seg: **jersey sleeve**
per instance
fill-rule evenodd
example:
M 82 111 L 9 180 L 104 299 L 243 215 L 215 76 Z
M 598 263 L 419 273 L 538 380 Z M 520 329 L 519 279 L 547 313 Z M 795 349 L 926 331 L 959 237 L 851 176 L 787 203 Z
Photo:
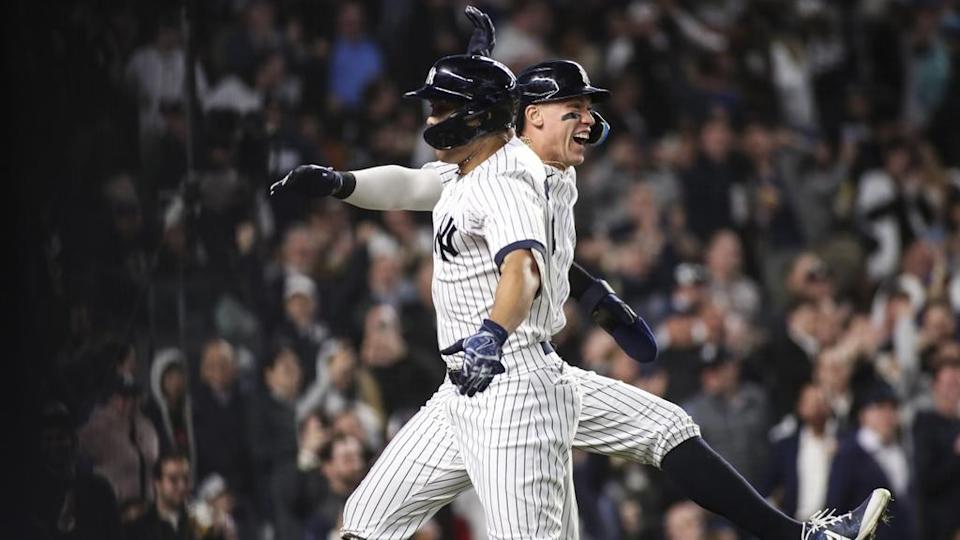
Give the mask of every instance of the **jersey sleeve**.
M 394 165 L 387 165 L 352 171 L 355 179 L 355 186 L 352 192 L 343 200 L 357 207 L 375 210 L 395 210 L 430 211 L 435 207 L 442 194 L 443 188 L 443 180 L 440 171 L 430 168 L 413 169 Z
M 545 199 L 543 178 L 524 170 L 509 170 L 503 172 L 491 173 L 477 181 L 470 191 L 470 203 L 474 210 L 475 221 L 479 226 L 477 231 L 485 240 L 497 266 L 502 265 L 504 258 L 511 252 L 518 249 L 526 249 L 534 251 L 544 258 L 547 242 L 545 216 Z
M 421 168 L 435 170 L 440 176 L 441 180 L 441 184 L 445 185 L 450 181 L 457 177 L 458 165 L 439 161 L 434 161 L 423 164 Z

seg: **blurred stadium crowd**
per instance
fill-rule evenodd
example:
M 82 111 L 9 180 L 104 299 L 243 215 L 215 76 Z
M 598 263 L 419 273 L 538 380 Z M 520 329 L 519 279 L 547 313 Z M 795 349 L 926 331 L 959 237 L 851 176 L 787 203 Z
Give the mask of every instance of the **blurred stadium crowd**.
M 268 200 L 265 188 L 299 163 L 321 163 L 348 170 L 387 163 L 418 166 L 432 158 L 421 138 L 422 105 L 400 101 L 401 92 L 418 86 L 435 58 L 464 51 L 470 29 L 460 0 L 206 0 L 195 2 L 197 116 L 191 119 L 184 97 L 185 47 L 179 11 L 151 2 L 82 0 L 65 4 L 37 36 L 24 38 L 57 61 L 59 98 L 83 97 L 56 135 L 62 158 L 38 218 L 48 328 L 37 348 L 43 376 L 27 416 L 37 443 L 27 497 L 31 538 L 125 538 L 334 539 L 343 502 L 388 440 L 442 381 L 430 293 L 432 233 L 429 214 L 364 212 L 337 201 Z M 488 0 L 474 2 L 493 16 L 499 30 L 495 56 L 516 71 L 547 57 L 575 58 L 613 98 L 601 108 L 614 131 L 579 170 L 578 261 L 605 277 L 656 330 L 662 354 L 654 364 L 635 364 L 571 302 L 567 328 L 554 341 L 565 360 L 639 386 L 683 405 L 701 425 L 705 439 L 786 512 L 804 519 L 821 506 L 849 509 L 881 483 L 895 492 L 894 517 L 879 538 L 960 539 L 960 18 L 960 2 L 948 0 Z M 734 539 L 739 533 L 680 497 L 657 471 L 621 460 L 577 453 L 574 472 L 584 539 Z M 477 501 L 466 496 L 438 515 L 415 538 L 485 539 Z

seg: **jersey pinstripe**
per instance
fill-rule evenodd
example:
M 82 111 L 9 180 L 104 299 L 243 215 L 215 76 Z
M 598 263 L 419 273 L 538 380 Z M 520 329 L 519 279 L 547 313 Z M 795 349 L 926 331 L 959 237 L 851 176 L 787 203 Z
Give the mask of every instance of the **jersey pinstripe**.
M 494 539 L 578 539 L 579 531 L 572 477 L 572 448 L 621 456 L 656 467 L 674 446 L 700 433 L 698 427 L 680 407 L 625 383 L 567 365 L 557 354 L 537 346 L 565 326 L 562 305 L 569 295 L 568 271 L 573 259 L 576 240 L 573 208 L 577 198 L 575 170 L 547 167 L 516 137 L 467 176 L 458 177 L 456 165 L 436 162 L 424 165 L 439 171 L 444 188 L 434 211 L 434 260 L 433 293 L 438 322 L 438 340 L 441 348 L 473 333 L 492 308 L 502 258 L 513 249 L 531 249 L 541 274 L 541 287 L 527 320 L 507 339 L 503 360 L 508 372 L 495 377 L 488 390 L 471 398 L 460 395 L 448 377 L 431 399 L 393 439 L 345 505 L 342 533 L 354 538 L 386 540 L 408 538 L 440 508 L 471 487 L 475 488 L 484 510 L 488 536 Z M 450 369 L 460 369 L 460 355 L 444 358 Z
M 571 451 L 582 397 L 569 373 L 571 369 L 555 353 L 547 354 L 540 352 L 540 368 L 508 377 L 498 377 L 486 391 L 468 399 L 448 379 L 422 409 L 397 434 L 345 505 L 342 533 L 365 539 L 396 540 L 408 538 L 433 514 L 467 488 L 475 488 L 485 512 L 488 537 L 495 539 L 532 540 L 577 539 L 578 518 L 572 483 Z M 541 349 L 532 346 L 530 354 Z
M 528 364 L 529 358 L 518 357 L 518 353 L 540 342 L 547 341 L 557 329 L 557 314 L 563 312 L 553 299 L 558 298 L 554 283 L 551 255 L 552 236 L 549 232 L 553 217 L 548 200 L 546 176 L 539 158 L 516 137 L 498 151 L 468 174 L 461 177 L 448 164 L 436 162 L 425 165 L 438 170 L 444 183 L 441 196 L 433 211 L 434 233 L 434 273 L 432 287 L 438 327 L 438 344 L 442 350 L 459 339 L 472 335 L 492 310 L 501 261 L 515 249 L 529 249 L 534 256 L 541 276 L 541 288 L 533 303 L 529 317 L 511 335 L 503 347 L 506 369 L 532 369 L 537 363 Z M 460 355 L 444 358 L 451 368 L 459 369 Z
M 618 456 L 658 467 L 666 454 L 681 442 L 699 435 L 699 428 L 680 407 L 623 382 L 567 365 L 555 352 L 541 357 L 542 368 L 511 377 L 498 377 L 488 390 L 471 398 L 462 397 L 448 378 L 423 408 L 399 432 L 346 503 L 342 532 L 361 539 L 396 540 L 408 538 L 443 506 L 471 487 L 475 488 L 482 505 L 490 539 L 575 539 L 579 537 L 577 507 L 573 489 L 571 448 L 577 448 L 593 453 Z
M 560 332 L 567 322 L 563 312 L 563 305 L 570 293 L 570 283 L 567 277 L 577 244 L 577 235 L 573 210 L 578 198 L 576 170 L 572 167 L 562 171 L 548 165 L 545 169 L 542 204 L 545 211 L 542 217 L 545 224 L 544 241 L 544 254 L 550 265 L 549 287 L 550 313 L 533 310 L 534 315 L 542 315 L 542 318 L 533 317 L 531 322 L 524 324 L 540 326 L 531 335 L 541 341 Z M 423 166 L 439 172 L 446 194 L 448 185 L 464 182 L 470 176 L 457 179 L 457 166 L 441 162 L 432 162 Z M 476 257 L 469 261 L 463 261 L 458 265 L 443 268 L 443 282 L 453 283 L 470 273 L 462 270 L 477 262 Z M 453 302 L 443 302 L 445 309 L 463 310 L 457 294 L 449 294 L 449 289 L 433 290 L 435 301 L 449 300 Z M 468 205 L 472 200 L 459 194 L 450 196 L 445 200 L 443 195 L 434 210 L 434 218 L 450 213 L 451 200 L 455 197 Z M 435 268 L 446 258 L 439 241 L 446 241 L 444 232 L 449 233 L 449 229 L 434 231 L 434 244 Z M 484 292 L 491 290 L 491 277 L 494 291 L 496 275 L 490 276 L 490 268 L 484 268 L 486 279 L 477 279 L 472 286 L 482 285 Z M 439 346 L 444 347 L 454 335 L 461 335 L 467 329 L 459 326 L 453 334 L 438 333 Z M 468 208 L 464 214 L 471 219 L 470 224 L 477 224 L 481 218 L 478 213 Z M 483 246 L 475 246 L 468 240 L 463 241 L 476 249 L 470 255 L 483 257 Z M 528 339 L 507 344 L 506 352 L 513 351 L 512 345 L 528 345 L 532 342 Z M 445 319 L 438 306 L 437 313 L 438 320 Z M 504 192 L 508 196 L 515 194 L 516 189 Z M 534 188 L 532 178 L 524 182 Z M 482 174 L 487 175 L 494 172 L 488 169 Z M 499 213 L 503 211 L 504 206 L 496 208 Z M 442 221 L 441 227 L 445 227 L 448 221 Z M 499 203 L 502 199 L 496 198 L 492 202 Z M 451 239 L 458 245 L 456 235 Z M 472 291 L 468 291 L 467 295 L 474 296 Z M 479 191 L 484 194 L 485 188 Z
M 562 171 L 547 164 L 545 182 L 547 199 L 550 215 L 549 231 L 552 272 L 551 277 L 551 286 L 554 302 L 558 307 L 554 313 L 554 318 L 551 328 L 551 336 L 559 333 L 567 323 L 562 307 L 570 293 L 568 273 L 573 261 L 576 242 L 576 234 L 574 218 L 574 206 L 578 199 L 575 168 L 570 167 Z

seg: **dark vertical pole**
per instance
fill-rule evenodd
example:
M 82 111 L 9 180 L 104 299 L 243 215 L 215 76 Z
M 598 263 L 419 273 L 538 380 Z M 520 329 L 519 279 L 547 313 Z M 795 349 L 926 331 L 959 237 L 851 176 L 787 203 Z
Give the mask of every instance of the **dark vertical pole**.
M 177 301 L 178 323 L 178 335 L 180 348 L 186 355 L 186 331 L 187 317 L 185 271 L 186 258 L 192 254 L 193 247 L 192 234 L 194 203 L 191 195 L 196 179 L 196 133 L 197 121 L 196 54 L 193 30 L 193 23 L 196 11 L 195 0 L 184 0 L 181 9 L 181 27 L 184 43 L 185 74 L 184 81 L 184 109 L 186 121 L 186 151 L 187 171 L 181 191 L 184 207 L 184 229 L 186 249 L 178 264 L 178 296 Z
M 186 123 L 186 172 L 181 191 L 184 208 L 183 220 L 185 247 L 185 251 L 178 264 L 178 299 L 177 303 L 179 344 L 184 359 L 188 381 L 192 373 L 187 346 L 187 304 L 185 267 L 188 258 L 195 253 L 194 234 L 194 219 L 197 203 L 194 199 L 197 177 L 196 156 L 198 124 L 198 104 L 196 82 L 196 49 L 194 31 L 197 11 L 196 0 L 183 0 L 181 11 L 182 34 L 184 41 L 184 108 Z M 192 437 L 189 442 L 189 454 L 191 461 L 196 460 Z M 196 485 L 196 467 L 190 467 L 191 483 Z

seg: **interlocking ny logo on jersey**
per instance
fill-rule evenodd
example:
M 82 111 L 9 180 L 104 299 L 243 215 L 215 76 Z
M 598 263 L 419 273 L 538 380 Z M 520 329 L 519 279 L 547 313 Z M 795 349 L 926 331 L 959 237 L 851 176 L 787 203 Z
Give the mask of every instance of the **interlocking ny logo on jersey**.
M 450 262 L 448 256 L 455 257 L 460 254 L 453 246 L 453 235 L 457 230 L 453 222 L 453 217 L 447 217 L 443 224 L 435 234 L 435 252 L 440 255 L 444 262 Z

